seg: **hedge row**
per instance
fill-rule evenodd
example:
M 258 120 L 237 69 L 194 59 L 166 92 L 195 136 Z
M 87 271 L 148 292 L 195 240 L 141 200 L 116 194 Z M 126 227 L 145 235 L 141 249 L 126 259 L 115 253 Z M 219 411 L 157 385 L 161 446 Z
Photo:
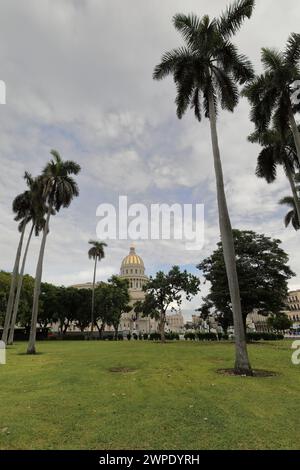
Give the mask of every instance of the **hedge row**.
M 255 332 L 251 333 L 247 333 L 246 338 L 247 336 L 247 341 L 258 341 L 262 340 L 266 341 L 283 340 L 285 335 L 279 334 L 268 332 L 263 332 L 261 333 Z

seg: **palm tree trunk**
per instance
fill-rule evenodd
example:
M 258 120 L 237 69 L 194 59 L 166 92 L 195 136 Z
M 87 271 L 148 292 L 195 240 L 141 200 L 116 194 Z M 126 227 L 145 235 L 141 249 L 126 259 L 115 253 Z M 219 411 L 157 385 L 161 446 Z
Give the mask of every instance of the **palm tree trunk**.
M 5 319 L 3 331 L 2 336 L 2 340 L 6 344 L 7 342 L 12 313 L 15 295 L 17 277 L 19 269 L 19 265 L 20 261 L 23 242 L 25 232 L 26 228 L 26 221 L 25 222 L 21 234 L 17 250 L 14 266 L 11 279 L 9 296 L 7 306 Z
M 240 374 L 253 375 L 248 356 L 245 332 L 242 315 L 239 286 L 236 265 L 236 260 L 234 244 L 230 219 L 228 211 L 224 187 L 223 174 L 219 148 L 218 141 L 216 121 L 216 114 L 213 93 L 210 91 L 209 100 L 209 114 L 211 131 L 211 135 L 215 170 L 220 230 L 227 276 L 231 300 L 234 323 L 235 339 L 235 373 Z
M 36 332 L 38 312 L 41 281 L 42 277 L 43 263 L 44 254 L 45 250 L 46 240 L 48 233 L 49 225 L 49 221 L 52 210 L 52 206 L 50 204 L 48 211 L 45 225 L 43 230 L 43 234 L 41 244 L 37 266 L 35 279 L 33 299 L 33 305 L 32 312 L 30 333 L 28 346 L 27 350 L 27 354 L 36 354 L 35 342 L 36 344 Z
M 13 312 L 10 326 L 10 330 L 8 340 L 8 345 L 12 345 L 13 344 L 14 334 L 15 325 L 18 311 L 20 296 L 22 287 L 24 271 L 29 247 L 33 232 L 34 228 L 34 224 L 32 224 L 32 227 L 30 232 L 28 238 L 23 257 L 21 268 L 18 279 L 18 283 L 17 290 L 15 298 Z
M 95 258 L 94 270 L 93 279 L 92 293 L 92 297 L 91 316 L 91 338 L 93 337 L 94 319 L 94 313 L 95 295 L 95 286 L 96 276 L 97 258 L 97 254 Z
M 295 183 L 294 178 L 293 172 L 290 164 L 288 160 L 286 160 L 285 163 L 286 173 L 289 180 L 294 199 L 295 205 L 297 212 L 299 222 L 300 220 L 300 200 L 297 191 Z
M 298 157 L 299 164 L 300 166 L 300 135 L 295 118 L 292 110 L 290 107 L 289 118 L 289 119 L 293 135 Z

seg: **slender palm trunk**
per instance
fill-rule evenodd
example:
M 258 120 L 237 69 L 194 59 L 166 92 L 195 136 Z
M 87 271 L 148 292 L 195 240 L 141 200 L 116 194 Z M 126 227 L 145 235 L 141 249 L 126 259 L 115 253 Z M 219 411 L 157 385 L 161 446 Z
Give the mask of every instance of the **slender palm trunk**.
M 45 250 L 46 240 L 48 233 L 49 225 L 49 221 L 52 210 L 52 206 L 50 204 L 48 211 L 45 225 L 43 230 L 43 234 L 41 244 L 37 266 L 36 271 L 34 288 L 32 313 L 30 333 L 28 346 L 27 350 L 27 354 L 36 354 L 35 342 L 36 344 L 36 333 L 38 312 L 39 302 L 40 290 L 42 275 L 44 254 Z
M 21 291 L 22 287 L 24 271 L 29 247 L 31 240 L 34 228 L 34 224 L 32 224 L 32 227 L 30 231 L 25 249 L 24 253 L 20 272 L 18 277 L 18 281 L 17 290 L 15 298 L 13 312 L 11 320 L 10 329 L 8 340 L 8 345 L 12 345 L 13 343 L 14 336 L 14 332 L 16 321 L 18 310 Z
M 300 221 L 300 200 L 297 192 L 296 185 L 294 179 L 294 175 L 291 167 L 289 162 L 288 161 L 285 161 L 286 173 L 289 180 L 292 192 L 299 221 Z
M 299 164 L 300 166 L 300 135 L 295 118 L 292 109 L 290 109 L 289 115 L 289 119 L 293 135 L 298 157 Z
M 93 337 L 94 321 L 94 313 L 95 295 L 95 285 L 96 277 L 97 259 L 97 254 L 95 258 L 94 270 L 93 279 L 92 293 L 92 297 L 91 316 L 91 338 Z
M 231 300 L 234 324 L 235 338 L 235 373 L 240 374 L 253 375 L 248 356 L 245 331 L 243 321 L 241 306 L 239 286 L 236 265 L 236 260 L 234 244 L 230 219 L 228 211 L 224 187 L 223 174 L 217 135 L 216 116 L 213 94 L 210 92 L 209 101 L 209 113 L 214 163 L 217 191 L 220 230 L 222 243 L 227 276 Z
M 7 342 L 12 313 L 14 302 L 16 287 L 17 279 L 19 268 L 20 261 L 22 248 L 26 226 L 26 221 L 25 221 L 20 237 L 15 260 L 10 286 L 10 289 L 5 318 L 4 326 L 2 336 L 2 341 Z

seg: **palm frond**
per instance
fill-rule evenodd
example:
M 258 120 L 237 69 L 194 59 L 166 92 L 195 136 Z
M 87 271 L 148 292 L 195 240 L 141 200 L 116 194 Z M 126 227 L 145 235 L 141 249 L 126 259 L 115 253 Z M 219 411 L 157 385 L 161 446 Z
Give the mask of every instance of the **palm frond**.
M 185 47 L 179 47 L 181 48 L 174 49 L 170 51 L 165 53 L 162 57 L 161 62 L 155 68 L 153 74 L 153 79 L 160 80 L 171 74 L 175 72 L 178 67 L 183 67 L 186 65 L 190 64 L 191 60 L 193 59 L 191 51 Z
M 291 34 L 288 39 L 286 47 L 284 54 L 285 62 L 288 66 L 296 66 L 298 63 L 300 59 L 300 34 L 298 33 L 291 33 Z
M 224 13 L 222 13 L 218 21 L 218 29 L 220 33 L 224 38 L 228 38 L 234 35 L 240 28 L 243 22 L 246 18 L 250 19 L 251 15 L 252 15 L 255 4 L 255 0 L 237 0 L 232 4 L 228 6 Z
M 260 178 L 264 178 L 269 183 L 273 183 L 276 178 L 277 173 L 276 162 L 274 158 L 274 154 L 271 147 L 264 147 L 261 151 L 258 157 L 256 171 L 256 176 Z

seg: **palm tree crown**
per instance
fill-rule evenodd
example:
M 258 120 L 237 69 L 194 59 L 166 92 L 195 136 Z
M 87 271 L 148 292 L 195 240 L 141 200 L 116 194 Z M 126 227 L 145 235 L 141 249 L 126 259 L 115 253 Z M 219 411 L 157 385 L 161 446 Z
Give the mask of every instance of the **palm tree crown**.
M 95 261 L 96 257 L 99 261 L 105 257 L 104 248 L 105 247 L 107 247 L 107 244 L 104 242 L 99 242 L 94 240 L 90 240 L 89 243 L 93 246 L 89 249 L 88 253 L 89 259 L 94 259 Z
M 182 35 L 186 45 L 164 54 L 160 64 L 155 67 L 153 78 L 159 80 L 172 73 L 177 89 L 177 96 L 175 102 L 177 106 L 177 114 L 180 119 L 189 106 L 194 109 L 195 116 L 200 122 L 202 114 L 202 108 L 204 108 L 205 117 L 209 117 L 209 94 L 213 93 L 216 107 L 218 98 L 223 109 L 233 111 L 238 102 L 239 97 L 237 84 L 243 84 L 254 77 L 254 72 L 250 61 L 243 55 L 239 53 L 236 47 L 230 40 L 240 27 L 245 17 L 250 18 L 254 7 L 254 0 L 238 0 L 231 6 L 217 19 L 211 19 L 206 15 L 201 18 L 193 15 L 176 14 L 173 19 L 174 26 Z
M 74 179 L 69 175 L 77 175 L 80 171 L 80 166 L 75 162 L 67 160 L 63 161 L 59 153 L 55 150 L 51 150 L 51 154 L 53 157 L 43 170 L 40 181 L 42 187 L 43 195 L 47 203 L 57 211 L 59 211 L 61 207 L 65 208 L 69 206 L 73 198 L 79 195 L 79 191 L 78 186 Z
M 250 116 L 251 120 L 259 131 L 265 131 L 270 123 L 272 118 L 275 127 L 284 135 L 288 131 L 289 125 L 289 117 L 291 112 L 299 111 L 299 107 L 295 106 L 291 101 L 291 97 L 293 90 L 293 83 L 300 78 L 300 34 L 292 33 L 288 39 L 287 45 L 284 53 L 276 50 L 277 49 L 263 48 L 261 58 L 265 71 L 264 73 L 258 76 L 248 85 L 244 88 L 243 93 L 249 100 L 252 107 Z
M 297 170 L 299 170 L 299 162 L 298 162 L 296 149 L 292 134 L 290 131 L 283 139 L 278 130 L 274 129 L 268 130 L 261 132 L 256 131 L 248 137 L 248 140 L 253 143 L 258 143 L 263 147 L 258 157 L 256 171 L 256 175 L 261 178 L 265 178 L 268 183 L 275 181 L 277 174 L 277 165 L 282 165 L 286 173 L 290 172 L 294 175 Z

